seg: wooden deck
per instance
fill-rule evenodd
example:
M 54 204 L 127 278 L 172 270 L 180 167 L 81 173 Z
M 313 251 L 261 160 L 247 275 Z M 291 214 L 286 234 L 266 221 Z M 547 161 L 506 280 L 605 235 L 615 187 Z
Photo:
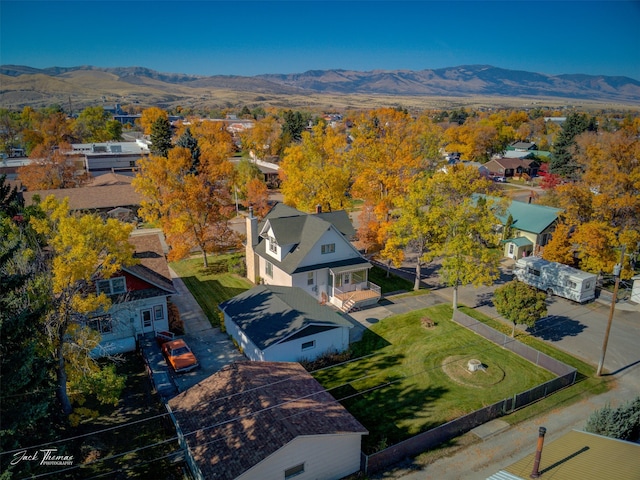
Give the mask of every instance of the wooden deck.
M 376 291 L 369 289 L 367 290 L 360 290 L 348 292 L 336 295 L 336 298 L 340 299 L 343 303 L 351 298 L 356 304 L 363 301 L 370 300 L 374 298 L 378 298 L 381 296 Z

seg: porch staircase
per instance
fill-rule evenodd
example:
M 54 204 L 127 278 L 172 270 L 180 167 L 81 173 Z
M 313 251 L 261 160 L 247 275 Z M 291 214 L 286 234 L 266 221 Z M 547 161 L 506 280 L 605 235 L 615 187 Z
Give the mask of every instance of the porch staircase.
M 356 310 L 356 300 L 353 295 L 352 297 L 351 297 L 343 303 L 341 310 L 345 313 L 349 313 L 350 312 Z

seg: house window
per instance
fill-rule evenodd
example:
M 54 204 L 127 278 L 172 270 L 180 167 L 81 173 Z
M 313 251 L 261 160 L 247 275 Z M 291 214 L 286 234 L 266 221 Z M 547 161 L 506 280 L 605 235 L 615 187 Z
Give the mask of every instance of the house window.
M 161 305 L 156 305 L 158 306 L 154 306 L 154 315 L 155 321 L 161 321 L 164 319 L 164 315 L 163 306 Z
M 112 319 L 110 315 L 102 315 L 104 316 L 95 317 L 88 321 L 88 326 L 94 330 L 102 334 L 113 333 L 113 328 Z
M 307 285 L 314 285 L 314 272 L 308 272 L 307 279 Z
M 269 250 L 273 253 L 278 253 L 277 244 L 276 239 L 270 236 L 269 237 Z
M 106 295 L 110 295 L 124 293 L 126 292 L 126 284 L 125 277 L 115 277 L 115 278 L 100 280 L 96 282 L 96 285 L 98 293 L 105 293 Z
M 302 343 L 301 349 L 303 350 L 301 351 L 309 350 L 315 348 L 315 340 L 311 341 Z
M 285 479 L 286 480 L 290 479 L 294 477 L 303 473 L 304 473 L 304 464 L 300 464 L 300 465 L 286 469 L 284 473 Z
M 265 274 L 271 278 L 273 278 L 273 265 L 272 263 L 267 261 L 265 267 Z
M 335 243 L 330 243 L 332 244 L 325 244 L 321 246 L 321 252 L 322 254 L 326 254 L 335 253 Z

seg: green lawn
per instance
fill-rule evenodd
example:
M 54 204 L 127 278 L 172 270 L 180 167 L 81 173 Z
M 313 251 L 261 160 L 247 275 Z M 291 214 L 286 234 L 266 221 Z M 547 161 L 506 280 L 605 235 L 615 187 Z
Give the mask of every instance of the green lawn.
M 352 345 L 354 357 L 365 357 L 355 361 L 314 372 L 314 376 L 371 432 L 364 439 L 363 449 L 367 452 L 375 451 L 487 405 L 537 385 L 554 377 L 551 373 L 544 370 L 457 325 L 450 320 L 452 314 L 450 305 L 439 305 L 431 308 L 384 319 L 365 333 L 363 340 Z M 466 368 L 467 361 L 473 357 L 487 365 L 486 372 L 467 373 Z M 438 324 L 432 328 L 422 327 L 421 318 L 427 316 Z
M 218 304 L 231 298 L 249 289 L 253 286 L 247 279 L 236 273 L 230 273 L 229 264 L 237 265 L 243 259 L 243 255 L 222 255 L 209 258 L 209 267 L 205 269 L 201 256 L 170 263 L 171 268 L 180 276 L 214 327 L 220 326 Z
M 375 266 L 369 271 L 368 280 L 381 287 L 382 295 L 392 292 L 396 292 L 404 290 L 410 292 L 413 288 L 413 282 L 407 280 L 394 275 L 387 276 L 387 271 L 377 266 Z
M 575 384 L 512 414 L 504 418 L 507 422 L 514 424 L 532 418 L 549 410 L 567 406 L 584 398 L 602 393 L 610 388 L 611 382 L 605 378 L 595 376 L 595 367 L 562 351 L 557 349 L 527 333 L 517 332 L 516 339 L 554 358 L 574 367 L 578 370 L 577 379 Z M 510 335 L 512 329 L 511 325 L 491 318 L 473 309 L 465 307 L 459 307 L 463 312 L 501 332 Z

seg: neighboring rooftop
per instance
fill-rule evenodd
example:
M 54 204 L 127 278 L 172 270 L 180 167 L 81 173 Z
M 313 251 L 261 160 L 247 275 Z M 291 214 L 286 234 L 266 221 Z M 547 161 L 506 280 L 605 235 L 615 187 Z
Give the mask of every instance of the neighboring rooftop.
M 574 430 L 543 446 L 539 468 L 540 479 L 567 480 L 640 479 L 640 445 L 633 443 L 580 431 Z M 524 458 L 492 476 L 488 480 L 519 480 L 529 479 L 532 472 L 535 455 L 534 450 Z
M 298 363 L 262 362 L 244 362 L 230 365 L 170 400 L 169 405 L 193 457 L 204 477 L 225 480 L 233 480 L 271 455 L 297 437 L 344 434 L 367 434 L 366 429 L 339 403 Z
M 22 193 L 26 205 L 31 205 L 36 194 L 43 200 L 51 194 L 60 202 L 65 198 L 69 199 L 69 209 L 74 210 L 86 210 L 107 209 L 140 205 L 142 198 L 140 194 L 136 192 L 131 184 L 131 177 L 109 173 L 97 177 L 87 186 L 76 188 L 41 190 L 26 191 Z
M 314 298 L 299 287 L 290 287 L 270 285 L 259 285 L 219 305 L 221 309 L 232 318 L 234 322 L 259 349 L 263 350 L 288 338 L 306 328 L 322 329 L 326 330 L 341 327 L 351 328 L 352 324 L 330 308 L 321 304 Z
M 171 293 L 175 292 L 169 269 L 163 250 L 159 235 L 155 233 L 149 234 L 141 234 L 129 236 L 129 241 L 135 248 L 134 258 L 138 260 L 138 264 L 123 269 L 142 279 L 160 289 Z

